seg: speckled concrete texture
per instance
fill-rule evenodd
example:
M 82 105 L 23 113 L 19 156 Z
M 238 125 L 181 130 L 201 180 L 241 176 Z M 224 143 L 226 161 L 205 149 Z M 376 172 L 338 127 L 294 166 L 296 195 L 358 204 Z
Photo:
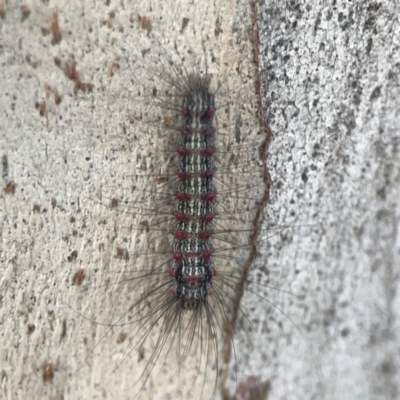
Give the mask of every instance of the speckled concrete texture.
M 153 71 L 161 71 L 156 56 L 142 57 L 149 47 L 160 58 L 189 47 L 197 54 L 203 54 L 202 41 L 216 61 L 213 72 L 235 76 L 235 65 L 243 66 L 239 84 L 227 78 L 225 94 L 242 85 L 237 98 L 248 134 L 257 134 L 260 126 L 246 118 L 247 108 L 257 113 L 257 98 L 254 79 L 254 15 L 247 1 L 198 2 L 169 0 L 133 2 L 30 2 L 28 14 L 23 2 L 5 5 L 0 22 L 0 149 L 1 165 L 0 222 L 0 399 L 134 399 L 142 367 L 140 351 L 125 355 L 121 336 L 96 322 L 110 323 L 125 310 L 132 293 L 116 290 L 109 282 L 118 281 L 121 267 L 133 260 L 117 260 L 116 249 L 125 247 L 132 253 L 133 240 L 140 241 L 146 236 L 130 235 L 131 218 L 121 221 L 105 203 L 115 192 L 126 194 L 118 182 L 131 179 L 142 167 L 153 171 L 160 132 L 151 141 L 139 121 L 131 121 L 129 116 L 148 113 L 131 88 L 140 83 L 147 87 L 158 80 Z M 257 8 L 262 96 L 266 122 L 273 133 L 267 159 L 272 181 L 270 205 L 266 209 L 255 262 L 250 272 L 250 284 L 241 303 L 227 374 L 214 397 L 225 398 L 250 389 L 255 379 L 270 399 L 396 399 L 399 395 L 399 301 L 400 129 L 400 41 L 399 6 L 393 1 L 260 1 Z M 211 397 L 214 381 L 202 388 L 203 380 L 193 381 L 198 371 L 188 362 L 178 376 L 176 364 L 149 378 L 138 399 L 193 399 Z M 223 377 L 226 351 L 221 342 L 220 373 Z M 138 18 L 145 15 L 153 24 L 149 33 L 145 21 Z M 153 337 L 142 352 L 147 353 L 155 343 Z M 79 270 L 85 270 L 84 280 L 79 284 Z M 62 40 L 55 34 L 58 19 Z M 147 60 L 155 60 L 147 69 Z

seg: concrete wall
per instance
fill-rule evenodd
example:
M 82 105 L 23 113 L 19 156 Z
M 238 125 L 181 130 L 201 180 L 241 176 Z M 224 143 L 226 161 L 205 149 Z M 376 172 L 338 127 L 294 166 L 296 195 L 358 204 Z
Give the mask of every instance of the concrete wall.
M 227 115 L 227 133 L 238 115 L 243 115 L 242 134 L 248 135 L 247 168 L 241 179 L 251 179 L 253 156 L 264 133 L 259 125 L 254 60 L 254 8 L 245 2 L 167 2 L 91 2 L 30 2 L 30 16 L 21 12 L 22 3 L 7 4 L 1 24 L 0 56 L 1 74 L 0 154 L 2 161 L 0 272 L 0 399 L 133 399 L 141 385 L 134 385 L 144 367 L 139 353 L 125 354 L 129 344 L 119 335 L 130 330 L 109 329 L 106 325 L 114 322 L 131 305 L 133 293 L 110 284 L 131 270 L 137 243 L 146 239 L 135 233 L 135 212 L 129 207 L 122 216 L 108 206 L 112 196 L 125 197 L 141 165 L 154 172 L 159 158 L 157 144 L 162 134 L 157 127 L 154 142 L 148 133 L 156 118 L 148 118 L 147 100 L 137 102 L 137 85 L 150 88 L 169 53 L 187 54 L 188 47 L 201 58 L 204 46 L 217 61 L 209 67 L 215 76 L 227 76 L 223 96 L 235 99 Z M 398 398 L 399 336 L 399 161 L 399 5 L 392 1 L 360 1 L 300 2 L 261 1 L 256 9 L 259 31 L 259 59 L 265 120 L 273 133 L 266 163 L 273 182 L 257 246 L 259 255 L 251 267 L 250 286 L 241 300 L 233 347 L 220 338 L 218 397 L 264 388 L 268 399 L 385 399 Z M 213 371 L 209 382 L 195 354 L 177 375 L 176 353 L 172 352 L 163 371 L 152 375 L 139 395 L 143 398 L 197 398 L 213 396 Z M 64 74 L 74 59 L 81 86 Z M 86 275 L 81 285 L 73 284 L 74 275 L 82 268 Z M 144 21 L 141 27 L 138 16 L 150 18 L 153 30 L 148 34 Z M 54 12 L 57 6 L 62 39 L 58 41 Z M 130 259 L 116 257 L 117 248 L 126 248 Z M 151 47 L 154 57 L 142 58 L 142 51 Z M 155 342 L 152 337 L 142 351 L 148 354 Z M 147 125 L 129 118 L 142 113 Z M 55 91 L 63 98 L 56 105 Z

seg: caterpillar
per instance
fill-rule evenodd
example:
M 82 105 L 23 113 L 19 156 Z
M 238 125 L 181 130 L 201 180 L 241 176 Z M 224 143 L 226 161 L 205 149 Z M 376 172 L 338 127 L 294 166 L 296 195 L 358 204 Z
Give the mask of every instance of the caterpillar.
M 267 137 L 259 122 L 259 106 L 254 80 L 249 78 L 254 72 L 254 66 L 241 59 L 227 65 L 205 49 L 199 56 L 182 38 L 169 42 L 146 35 L 136 54 L 118 59 L 119 70 L 112 79 L 124 81 L 130 91 L 110 95 L 106 101 L 107 115 L 112 115 L 122 108 L 128 116 L 117 126 L 118 136 L 112 129 L 112 121 L 104 121 L 104 137 L 90 137 L 90 145 L 101 146 L 103 155 L 114 163 L 88 193 L 83 205 L 99 214 L 99 226 L 108 233 L 108 245 L 102 242 L 103 258 L 91 281 L 98 281 L 97 290 L 92 287 L 90 304 L 81 308 L 82 314 L 92 320 L 95 327 L 95 338 L 89 344 L 85 363 L 100 357 L 112 359 L 108 371 L 98 375 L 100 387 L 112 376 L 121 385 L 121 393 L 127 398 L 215 398 L 220 390 L 219 384 L 230 379 L 237 388 L 238 376 L 228 376 L 225 363 L 236 356 L 231 348 L 235 322 L 241 314 L 239 303 L 250 266 L 256 255 L 258 241 L 266 242 L 282 231 L 282 227 L 264 226 L 261 230 L 262 211 L 267 200 L 268 174 L 265 164 Z M 266 280 L 250 290 L 269 307 Z M 106 317 L 91 314 L 91 310 L 101 310 Z M 106 348 L 110 340 L 116 345 Z M 249 51 L 243 46 L 244 55 Z
M 253 225 L 257 214 L 256 194 L 261 207 L 263 199 L 265 173 L 262 159 L 257 163 L 257 157 L 265 157 L 265 146 L 259 152 L 254 142 L 247 137 L 251 131 L 247 121 L 240 119 L 234 103 L 223 103 L 232 94 L 210 73 L 207 60 L 200 61 L 194 56 L 187 65 L 180 66 L 163 52 L 162 57 L 166 58 L 163 74 L 152 69 L 149 77 L 159 79 L 158 88 L 137 79 L 137 97 L 134 101 L 149 104 L 147 120 L 141 115 L 130 114 L 141 132 L 149 132 L 150 138 L 160 135 L 158 142 L 154 139 L 154 155 L 161 168 L 147 163 L 145 150 L 133 153 L 140 167 L 135 174 L 125 176 L 121 182 L 104 187 L 97 202 L 110 207 L 110 213 L 121 215 L 114 227 L 116 235 L 114 249 L 109 249 L 124 266 L 118 265 L 120 279 L 110 279 L 106 286 L 110 289 L 112 281 L 118 282 L 119 290 L 140 293 L 110 325 L 116 330 L 126 331 L 127 352 L 140 351 L 146 354 L 144 382 L 158 363 L 163 363 L 163 352 L 171 352 L 178 346 L 176 371 L 188 364 L 186 358 L 197 357 L 197 369 L 211 371 L 198 378 L 198 392 L 209 391 L 208 396 L 214 397 L 217 389 L 217 375 L 221 373 L 221 334 L 233 323 L 235 298 L 239 296 L 243 279 L 240 263 L 244 261 L 251 247 L 249 239 L 254 233 Z M 222 111 L 234 114 L 236 126 L 221 128 Z M 266 137 L 257 132 L 259 147 L 265 145 Z M 241 160 L 243 151 L 248 151 L 249 156 L 245 163 Z M 145 63 L 151 60 L 151 51 L 143 59 Z M 149 348 L 147 342 L 153 334 L 154 343 Z M 125 369 L 127 356 L 123 356 L 121 368 Z M 240 74 L 229 66 L 227 73 Z M 122 220 L 129 221 L 125 232 Z M 158 119 L 153 117 L 162 110 Z M 104 220 L 109 225 L 109 215 Z M 209 374 L 211 383 L 205 380 Z

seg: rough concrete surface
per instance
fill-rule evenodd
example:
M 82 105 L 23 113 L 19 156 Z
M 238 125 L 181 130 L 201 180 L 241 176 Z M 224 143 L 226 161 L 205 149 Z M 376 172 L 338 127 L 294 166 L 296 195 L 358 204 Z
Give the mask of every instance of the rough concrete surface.
M 245 1 L 198 2 L 169 0 L 133 2 L 0 2 L 0 62 L 1 80 L 0 149 L 2 180 L 0 199 L 1 234 L 0 251 L 0 399 L 134 399 L 144 360 L 154 344 L 153 336 L 139 352 L 135 351 L 126 357 L 123 330 L 108 328 L 132 301 L 128 288 L 119 292 L 112 284 L 132 265 L 137 244 L 147 240 L 134 224 L 139 221 L 132 201 L 121 215 L 109 206 L 113 197 L 129 199 L 129 180 L 146 193 L 137 177 L 143 171 L 165 170 L 158 147 L 163 133 L 145 96 L 138 102 L 140 88 L 153 89 L 164 75 L 158 60 L 187 53 L 187 66 L 194 63 L 189 47 L 201 60 L 204 44 L 211 59 L 210 72 L 225 79 L 221 96 L 234 97 L 234 105 L 221 106 L 220 119 L 228 134 L 238 134 L 232 127 L 240 115 L 241 154 L 239 188 L 248 180 L 248 190 L 237 196 L 245 204 L 258 196 L 259 167 L 254 157 L 263 136 L 259 132 L 254 56 L 254 9 Z M 259 255 L 253 264 L 237 322 L 233 345 L 225 342 L 221 328 L 217 398 L 245 394 L 252 399 L 396 399 L 399 395 L 399 265 L 400 165 L 399 144 L 400 122 L 400 45 L 399 4 L 393 1 L 260 1 L 257 8 L 262 99 L 266 122 L 273 134 L 267 158 L 272 185 L 257 246 Z M 196 398 L 213 396 L 214 380 L 206 381 L 199 359 L 189 358 L 178 375 L 173 350 L 160 373 L 153 373 L 137 398 Z M 79 270 L 86 274 L 80 285 Z M 58 21 L 62 38 L 56 36 Z M 248 217 L 245 212 L 234 224 Z

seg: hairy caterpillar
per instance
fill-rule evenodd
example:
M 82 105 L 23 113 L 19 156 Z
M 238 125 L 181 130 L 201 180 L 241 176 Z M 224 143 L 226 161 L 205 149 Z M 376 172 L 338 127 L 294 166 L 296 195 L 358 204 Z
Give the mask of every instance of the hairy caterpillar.
M 165 50 L 159 41 L 146 37 L 144 46 L 138 50 L 139 55 L 120 60 L 119 79 L 124 79 L 121 70 L 130 78 L 131 91 L 112 97 L 119 100 L 106 106 L 128 108 L 129 120 L 134 124 L 122 128 L 123 135 L 109 139 L 116 162 L 125 162 L 122 155 L 128 148 L 130 171 L 121 176 L 113 176 L 112 181 L 99 185 L 101 192 L 91 194 L 92 205 L 101 204 L 102 220 L 115 235 L 112 247 L 106 250 L 114 256 L 106 261 L 108 277 L 105 286 L 109 294 L 114 290 L 123 294 L 113 293 L 108 307 L 121 310 L 109 324 L 125 339 L 126 351 L 114 368 L 125 370 L 131 352 L 141 352 L 143 375 L 138 391 L 143 392 L 152 370 L 164 364 L 164 358 L 173 354 L 177 361 L 172 369 L 174 378 L 183 367 L 192 364 L 192 379 L 198 396 L 214 397 L 217 389 L 217 377 L 222 374 L 223 335 L 232 335 L 234 321 L 239 313 L 238 304 L 251 260 L 254 256 L 262 209 L 266 200 L 265 144 L 268 139 L 258 124 L 258 100 L 254 83 L 254 67 L 239 59 L 229 66 L 204 50 L 201 56 L 195 55 L 190 45 L 174 41 L 172 50 Z M 189 260 L 191 272 L 178 270 L 182 259 Z M 137 144 L 140 133 L 149 139 L 142 148 Z M 242 94 L 249 93 L 242 103 L 232 100 Z M 265 228 L 262 241 L 274 233 Z M 190 302 L 181 291 L 192 291 Z M 210 266 L 198 266 L 204 262 Z M 117 143 L 124 143 L 119 149 Z

